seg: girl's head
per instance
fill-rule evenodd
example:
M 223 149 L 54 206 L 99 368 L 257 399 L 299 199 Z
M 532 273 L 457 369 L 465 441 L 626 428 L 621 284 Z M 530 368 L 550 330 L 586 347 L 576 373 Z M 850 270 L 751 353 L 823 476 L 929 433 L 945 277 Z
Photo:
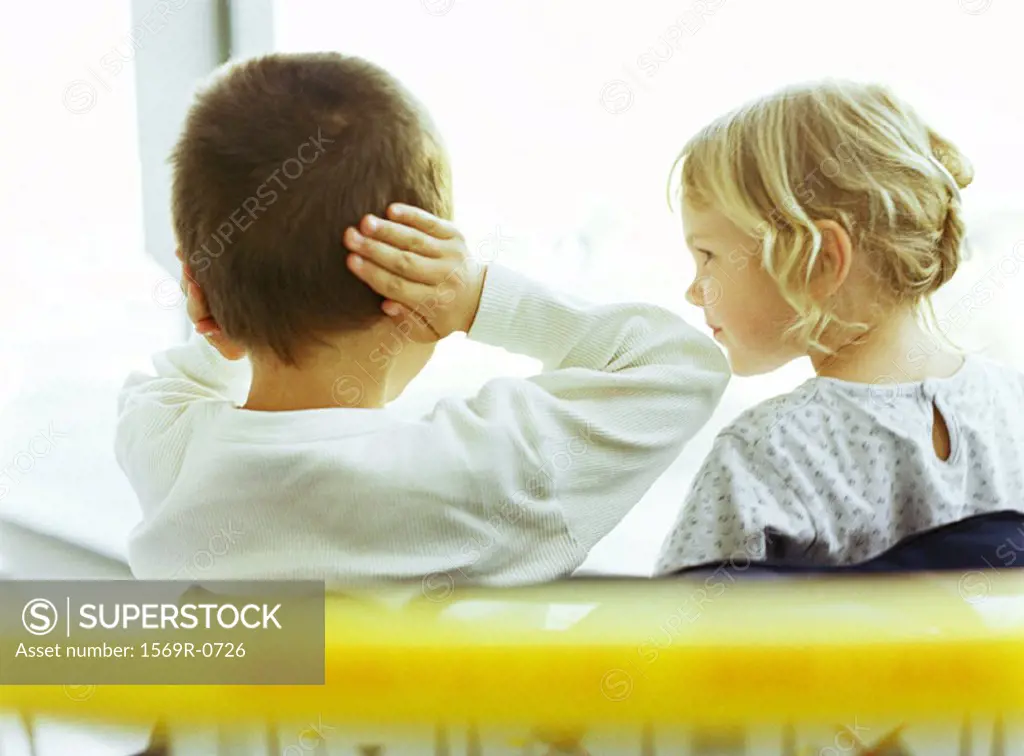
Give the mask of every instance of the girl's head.
M 706 319 L 727 350 L 735 373 L 743 375 L 768 372 L 801 355 L 825 355 L 898 313 L 915 312 L 923 301 L 952 277 L 959 263 L 965 231 L 959 191 L 971 182 L 972 169 L 955 147 L 925 124 L 913 110 L 882 86 L 827 81 L 795 87 L 753 102 L 716 120 L 693 137 L 680 154 L 682 211 L 687 242 L 697 261 L 697 276 L 686 297 L 705 311 Z

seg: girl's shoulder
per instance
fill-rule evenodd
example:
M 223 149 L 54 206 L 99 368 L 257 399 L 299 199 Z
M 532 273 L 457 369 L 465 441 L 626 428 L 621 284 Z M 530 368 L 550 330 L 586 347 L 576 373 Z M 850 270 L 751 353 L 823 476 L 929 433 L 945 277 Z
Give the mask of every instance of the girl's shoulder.
M 828 445 L 834 447 L 838 439 L 846 437 L 861 441 L 879 426 L 898 428 L 915 421 L 937 395 L 946 395 L 959 407 L 999 407 L 1014 417 L 1024 411 L 1024 374 L 1012 367 L 980 355 L 970 355 L 958 373 L 948 378 L 902 383 L 856 383 L 828 378 L 810 378 L 790 392 L 771 398 L 745 410 L 722 430 L 719 437 L 740 442 L 750 450 L 787 447 L 802 448 L 812 445 Z
M 753 447 L 779 440 L 782 435 L 792 438 L 794 433 L 801 436 L 816 434 L 823 430 L 822 422 L 829 412 L 829 402 L 821 393 L 819 385 L 814 379 L 810 379 L 789 392 L 765 400 L 743 411 L 721 431 L 720 436 L 736 438 Z
M 741 439 L 752 445 L 783 445 L 787 443 L 804 444 L 848 434 L 857 435 L 886 416 L 906 411 L 907 406 L 921 401 L 925 397 L 920 384 L 855 383 L 825 378 L 812 377 L 789 392 L 766 400 L 744 411 L 721 432 Z
M 1016 367 L 986 356 L 978 355 L 972 355 L 966 361 L 971 370 L 974 383 L 997 389 L 1006 389 L 1024 398 L 1024 373 Z

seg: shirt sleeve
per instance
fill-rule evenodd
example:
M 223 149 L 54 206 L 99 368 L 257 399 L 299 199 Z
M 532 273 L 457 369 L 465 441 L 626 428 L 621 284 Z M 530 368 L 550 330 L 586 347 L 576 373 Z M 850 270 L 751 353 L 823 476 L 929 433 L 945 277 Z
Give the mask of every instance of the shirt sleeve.
M 661 550 L 655 574 L 666 574 L 685 568 L 726 560 L 758 561 L 790 558 L 808 549 L 815 539 L 813 523 L 801 499 L 799 479 L 801 475 L 784 451 L 749 442 L 727 431 L 717 437 L 712 449 L 695 478 L 684 505 Z
M 483 488 L 474 490 L 474 502 L 465 506 L 469 529 L 481 528 L 480 538 L 490 546 L 472 564 L 477 575 L 493 574 L 546 549 L 563 555 L 543 560 L 559 569 L 536 578 L 567 574 L 632 509 L 712 415 L 729 380 L 728 362 L 713 341 L 667 310 L 647 304 L 592 305 L 555 292 L 508 269 L 492 266 L 470 338 L 542 360 L 544 371 L 528 379 L 491 380 L 474 398 L 441 402 L 430 417 L 431 434 L 443 447 L 457 449 L 467 468 L 482 471 Z M 572 546 L 572 557 L 565 556 L 567 539 Z
M 331 559 L 348 564 L 372 563 L 375 574 L 395 580 L 454 570 L 477 583 L 502 584 L 539 582 L 570 574 L 640 499 L 708 420 L 723 394 L 730 375 L 725 357 L 713 341 L 664 308 L 639 303 L 598 305 L 576 300 L 503 267 L 490 266 L 470 338 L 542 361 L 543 371 L 530 378 L 496 377 L 471 398 L 448 397 L 419 418 L 389 422 L 387 432 L 362 441 L 365 451 L 346 457 L 345 464 L 318 470 L 318 491 L 338 489 L 337 497 L 307 497 L 286 510 L 300 535 L 314 533 Z M 117 454 L 141 498 L 159 501 L 176 482 L 188 439 L 200 433 L 205 407 L 220 407 L 244 384 L 243 367 L 227 362 L 205 344 L 194 343 L 157 356 L 157 375 L 132 377 L 122 392 Z
M 188 341 L 153 356 L 153 373 L 133 372 L 126 380 L 118 396 L 115 453 L 118 463 L 144 501 L 160 497 L 158 493 L 169 489 L 178 473 L 184 451 L 203 413 L 203 408 L 228 402 L 243 404 L 251 381 L 251 366 L 247 357 L 236 361 L 226 360 L 203 336 L 193 333 Z

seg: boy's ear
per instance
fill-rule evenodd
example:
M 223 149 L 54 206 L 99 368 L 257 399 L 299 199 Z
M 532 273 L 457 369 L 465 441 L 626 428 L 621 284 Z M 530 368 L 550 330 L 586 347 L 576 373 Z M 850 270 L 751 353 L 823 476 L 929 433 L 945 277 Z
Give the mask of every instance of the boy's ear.
M 812 293 L 818 300 L 825 300 L 836 294 L 848 277 L 852 266 L 853 254 L 852 242 L 845 228 L 835 221 L 827 220 L 815 222 L 822 237 L 821 249 L 812 277 Z

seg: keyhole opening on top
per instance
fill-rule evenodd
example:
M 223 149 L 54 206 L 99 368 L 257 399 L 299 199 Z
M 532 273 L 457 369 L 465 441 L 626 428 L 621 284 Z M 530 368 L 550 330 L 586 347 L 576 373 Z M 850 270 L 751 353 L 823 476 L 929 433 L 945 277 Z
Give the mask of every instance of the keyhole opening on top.
M 932 406 L 933 412 L 933 418 L 932 437 L 934 450 L 938 458 L 943 461 L 947 461 L 951 453 L 951 441 L 948 426 L 946 420 L 933 400 Z

